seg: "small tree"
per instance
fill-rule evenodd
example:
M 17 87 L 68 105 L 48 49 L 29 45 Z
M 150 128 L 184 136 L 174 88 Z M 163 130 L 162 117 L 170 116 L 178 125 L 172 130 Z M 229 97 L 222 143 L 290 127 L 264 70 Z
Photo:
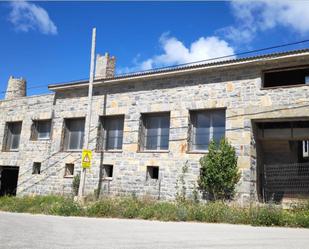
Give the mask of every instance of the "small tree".
M 182 172 L 178 179 L 176 181 L 176 200 L 177 202 L 182 203 L 186 201 L 186 192 L 187 190 L 185 178 L 186 173 L 188 173 L 188 162 L 187 160 L 182 168 Z
M 79 173 L 75 175 L 73 179 L 72 187 L 73 195 L 76 196 L 78 195 L 80 182 L 80 173 Z
M 201 168 L 200 175 L 198 182 L 199 187 L 202 191 L 206 191 L 210 196 L 216 200 L 221 199 L 228 199 L 233 197 L 235 193 L 235 189 L 236 185 L 240 178 L 240 174 L 237 167 L 237 158 L 236 153 L 234 147 L 231 146 L 226 139 L 222 139 L 218 145 L 213 141 L 210 142 L 208 155 L 207 154 L 200 159 Z

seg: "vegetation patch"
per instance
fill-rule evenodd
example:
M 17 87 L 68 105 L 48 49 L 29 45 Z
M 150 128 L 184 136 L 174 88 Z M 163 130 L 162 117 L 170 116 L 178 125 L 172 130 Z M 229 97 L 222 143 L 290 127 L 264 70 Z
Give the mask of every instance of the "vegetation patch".
M 228 202 L 216 201 L 205 203 L 198 203 L 189 201 L 175 202 L 166 202 L 149 199 L 139 199 L 135 197 L 122 197 L 112 198 L 106 197 L 97 201 L 90 201 L 82 205 L 74 201 L 73 198 L 58 196 L 38 196 L 32 197 L 27 196 L 23 197 L 0 197 L 0 210 L 12 212 L 40 213 L 45 214 L 67 216 L 109 217 L 126 218 L 134 218 L 165 221 L 193 221 L 213 223 L 248 224 L 256 226 L 279 226 L 300 227 L 309 228 L 309 203 L 296 205 L 287 211 L 278 206 L 272 205 L 267 205 L 260 207 L 242 208 L 236 205 Z

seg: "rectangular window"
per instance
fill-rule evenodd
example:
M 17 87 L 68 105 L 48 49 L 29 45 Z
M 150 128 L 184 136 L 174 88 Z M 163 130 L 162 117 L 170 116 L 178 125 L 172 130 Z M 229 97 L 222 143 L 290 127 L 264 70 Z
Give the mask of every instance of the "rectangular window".
M 99 133 L 98 137 L 99 141 L 98 142 L 99 144 L 98 149 L 101 150 L 103 149 L 108 151 L 109 150 L 122 150 L 123 138 L 124 119 L 124 115 L 119 116 L 107 116 L 101 117 L 100 122 Z
M 210 141 L 213 140 L 217 143 L 219 143 L 221 139 L 225 136 L 225 110 L 204 110 L 200 111 L 190 111 L 190 122 L 191 120 L 190 128 L 191 134 L 189 134 L 190 138 L 190 142 L 189 147 L 191 151 L 207 151 Z
M 158 180 L 159 178 L 159 167 L 157 166 L 147 166 L 147 171 L 146 180 L 155 179 L 153 180 Z
M 31 134 L 31 139 L 34 140 L 45 140 L 50 139 L 51 127 L 51 120 L 34 120 L 33 122 Z
M 83 118 L 76 118 L 72 119 L 66 119 L 65 121 L 64 140 L 64 150 L 81 150 L 83 146 L 84 139 L 85 119 Z
M 113 165 L 103 165 L 102 168 L 103 172 L 102 173 L 102 177 L 105 178 L 112 178 L 113 176 Z
M 140 141 L 141 150 L 168 150 L 169 146 L 169 139 L 170 117 L 170 113 L 159 113 L 157 114 L 142 114 L 142 125 L 140 133 L 141 138 Z
M 301 85 L 308 84 L 309 82 L 309 66 L 304 67 L 285 68 L 266 71 L 264 73 L 263 87 L 265 88 L 272 87 L 289 86 L 296 85 Z
M 20 137 L 22 126 L 22 122 L 10 122 L 6 124 L 6 128 L 4 138 L 4 151 L 17 151 L 19 147 L 20 141 Z
M 68 177 L 72 177 L 74 174 L 74 164 L 68 163 L 70 164 L 65 164 L 65 175 L 63 176 Z
M 34 161 L 33 166 L 32 174 L 40 174 L 41 172 L 41 163 L 39 162 L 35 162 Z

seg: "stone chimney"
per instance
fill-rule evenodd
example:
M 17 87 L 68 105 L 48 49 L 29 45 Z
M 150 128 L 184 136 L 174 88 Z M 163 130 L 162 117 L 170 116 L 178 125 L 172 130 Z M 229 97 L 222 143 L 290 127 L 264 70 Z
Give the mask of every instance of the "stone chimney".
M 114 56 L 110 57 L 111 56 L 107 53 L 106 52 L 104 56 L 97 54 L 96 58 L 95 77 L 96 79 L 101 78 L 112 78 L 114 77 L 115 69 L 115 62 L 116 60 Z
M 11 75 L 8 81 L 7 89 L 5 97 L 6 100 L 14 99 L 27 96 L 26 95 L 26 80 L 22 78 L 15 78 L 12 76 Z

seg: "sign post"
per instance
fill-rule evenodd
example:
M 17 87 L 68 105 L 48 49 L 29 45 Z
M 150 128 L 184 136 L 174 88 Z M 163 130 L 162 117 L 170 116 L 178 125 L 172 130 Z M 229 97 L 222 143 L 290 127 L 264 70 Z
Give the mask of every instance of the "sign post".
M 91 168 L 92 160 L 92 152 L 93 151 L 84 149 L 82 152 L 82 159 L 81 164 L 82 162 L 82 168 L 84 169 Z

